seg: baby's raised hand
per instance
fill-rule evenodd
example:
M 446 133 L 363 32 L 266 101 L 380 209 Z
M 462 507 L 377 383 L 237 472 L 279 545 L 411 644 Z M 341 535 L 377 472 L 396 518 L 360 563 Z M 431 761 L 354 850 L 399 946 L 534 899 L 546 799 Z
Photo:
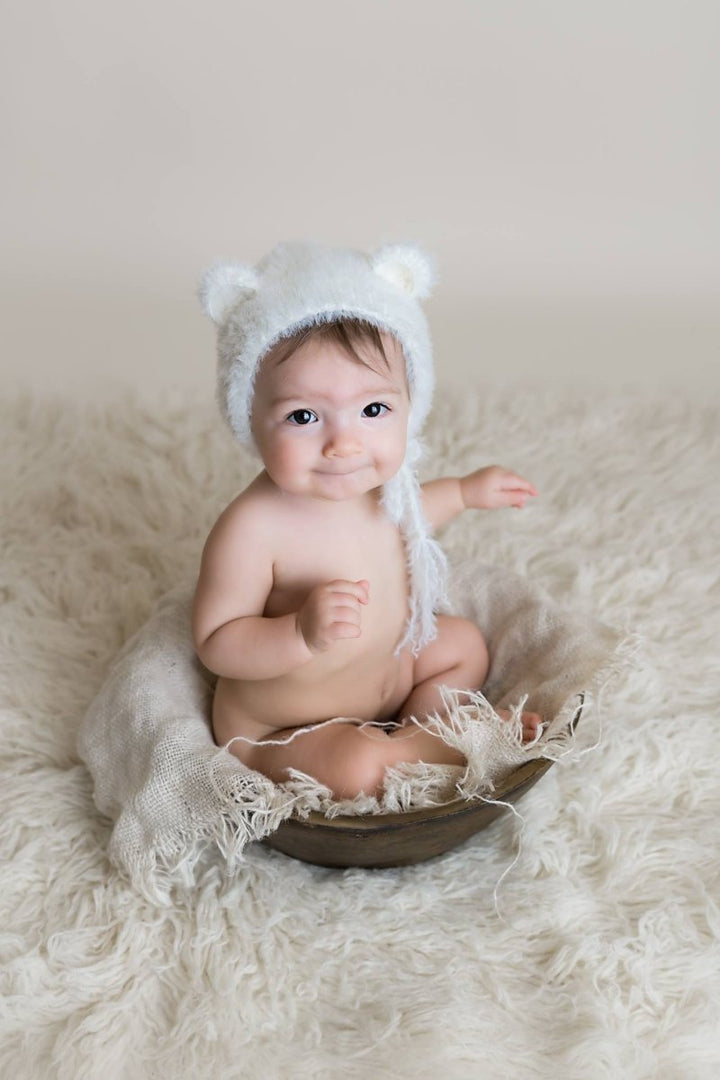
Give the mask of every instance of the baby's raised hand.
M 538 495 L 534 486 L 514 472 L 499 466 L 494 465 L 476 471 L 460 479 L 461 494 L 465 507 L 478 509 L 512 507 L 523 508 L 529 496 Z
M 338 639 L 359 637 L 361 633 L 360 605 L 369 603 L 369 582 L 363 579 L 355 582 L 339 579 L 316 587 L 310 593 L 297 615 L 298 626 L 309 649 L 313 652 L 324 652 Z

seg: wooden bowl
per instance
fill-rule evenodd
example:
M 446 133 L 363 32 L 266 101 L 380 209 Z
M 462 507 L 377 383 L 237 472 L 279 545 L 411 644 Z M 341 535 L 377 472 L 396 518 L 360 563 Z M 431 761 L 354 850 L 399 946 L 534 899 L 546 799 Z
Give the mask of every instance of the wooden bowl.
M 494 803 L 459 798 L 441 806 L 393 814 L 328 817 L 313 811 L 304 819 L 289 818 L 261 842 L 266 846 L 304 862 L 329 867 L 382 868 L 415 864 L 449 851 L 486 827 L 508 808 Z M 496 786 L 492 799 L 514 804 L 548 771 L 553 762 L 546 758 L 536 758 L 518 767 Z M 581 694 L 581 702 L 569 726 L 574 733 L 585 699 Z

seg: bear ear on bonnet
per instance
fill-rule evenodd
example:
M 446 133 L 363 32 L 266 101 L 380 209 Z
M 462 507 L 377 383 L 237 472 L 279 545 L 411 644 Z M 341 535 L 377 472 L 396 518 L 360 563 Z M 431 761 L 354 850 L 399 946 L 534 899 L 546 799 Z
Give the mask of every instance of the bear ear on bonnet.
M 387 244 L 378 249 L 370 258 L 370 265 L 375 273 L 401 292 L 413 299 L 420 300 L 428 297 L 435 282 L 435 274 L 433 262 L 423 250 L 412 244 Z M 256 291 L 260 284 L 258 272 L 252 265 L 241 263 L 217 263 L 203 274 L 198 291 L 198 295 L 203 311 L 217 325 L 222 324 L 231 310 L 240 299 Z
M 216 264 L 204 273 L 198 290 L 198 294 L 203 311 L 217 324 L 221 324 L 234 305 L 242 296 L 257 290 L 259 283 L 257 272 L 253 266 L 246 264 Z
M 388 244 L 380 248 L 371 258 L 372 268 L 377 274 L 412 298 L 420 300 L 428 297 L 436 280 L 433 262 L 428 255 L 417 246 L 410 244 Z

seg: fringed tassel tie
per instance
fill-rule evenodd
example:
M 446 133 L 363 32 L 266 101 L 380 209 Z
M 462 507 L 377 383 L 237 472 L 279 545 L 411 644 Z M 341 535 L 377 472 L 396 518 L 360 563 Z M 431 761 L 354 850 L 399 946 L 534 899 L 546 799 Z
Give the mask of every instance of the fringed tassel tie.
M 410 579 L 410 612 L 405 634 L 396 650 L 396 655 L 408 645 L 417 657 L 423 647 L 435 638 L 437 632 L 435 614 L 438 609 L 447 604 L 447 559 L 437 542 L 431 537 L 428 524 L 423 513 L 420 487 L 415 466 L 421 457 L 422 449 L 418 439 L 409 442 L 405 460 L 400 470 L 384 486 L 382 504 L 390 518 L 402 531 L 406 547 L 407 563 Z

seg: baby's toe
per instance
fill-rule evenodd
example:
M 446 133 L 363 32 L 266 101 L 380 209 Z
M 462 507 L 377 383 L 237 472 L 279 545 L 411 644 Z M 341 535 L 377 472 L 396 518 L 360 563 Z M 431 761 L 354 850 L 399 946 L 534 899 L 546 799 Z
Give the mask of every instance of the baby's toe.
M 538 713 L 529 712 L 522 713 L 523 735 L 524 741 L 531 741 L 536 738 L 540 731 L 542 724 L 541 718 Z

